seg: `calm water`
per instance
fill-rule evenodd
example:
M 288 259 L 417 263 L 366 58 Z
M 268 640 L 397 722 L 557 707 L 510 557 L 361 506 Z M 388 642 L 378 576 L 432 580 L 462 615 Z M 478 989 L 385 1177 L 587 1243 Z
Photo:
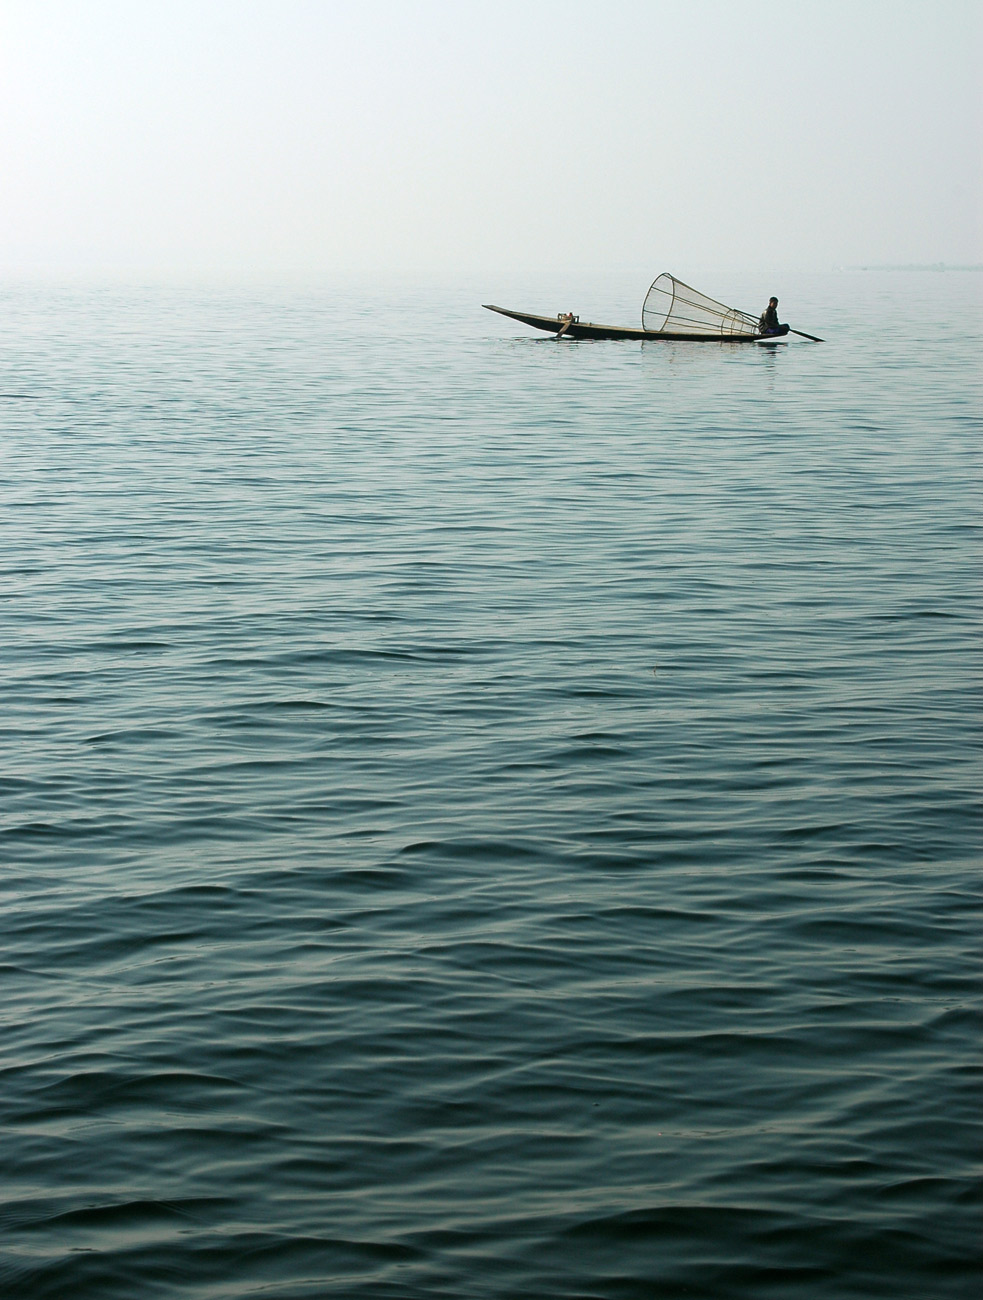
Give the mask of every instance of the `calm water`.
M 780 347 L 555 342 L 479 310 L 480 301 L 632 324 L 647 283 L 584 280 L 229 289 L 5 287 L 0 320 L 2 684 L 2 1264 L 4 1300 L 531 1298 L 773 1300 L 970 1297 L 980 1271 L 980 459 L 983 274 L 856 274 L 809 277 L 702 277 L 701 287 L 756 310 L 777 291 L 783 318 L 829 341 Z

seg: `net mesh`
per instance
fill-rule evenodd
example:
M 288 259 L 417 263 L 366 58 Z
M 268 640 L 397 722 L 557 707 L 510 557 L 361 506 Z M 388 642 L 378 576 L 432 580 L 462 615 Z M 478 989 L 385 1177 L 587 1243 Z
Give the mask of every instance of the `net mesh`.
M 647 293 L 642 310 L 642 327 L 647 330 L 715 337 L 744 337 L 758 334 L 758 321 L 747 314 L 721 304 L 678 280 L 667 272 L 657 277 Z

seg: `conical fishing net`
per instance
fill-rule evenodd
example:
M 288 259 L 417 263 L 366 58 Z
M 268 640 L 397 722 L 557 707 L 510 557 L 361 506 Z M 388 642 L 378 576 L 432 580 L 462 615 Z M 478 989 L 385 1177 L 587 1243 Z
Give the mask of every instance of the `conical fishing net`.
M 712 337 L 746 337 L 759 334 L 758 321 L 747 314 L 721 304 L 679 281 L 669 273 L 663 273 L 652 284 L 646 296 L 642 310 L 642 325 L 645 330 Z

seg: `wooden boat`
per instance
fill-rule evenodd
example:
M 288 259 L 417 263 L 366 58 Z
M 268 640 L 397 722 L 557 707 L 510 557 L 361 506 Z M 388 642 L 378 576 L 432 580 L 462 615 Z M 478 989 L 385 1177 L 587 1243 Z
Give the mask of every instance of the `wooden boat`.
M 650 287 L 643 304 L 641 328 L 605 325 L 580 320 L 579 316 L 569 312 L 548 316 L 510 310 L 490 304 L 482 304 L 489 310 L 560 337 L 574 339 L 710 342 L 772 342 L 791 333 L 819 342 L 814 336 L 782 326 L 779 334 L 762 334 L 758 318 L 713 300 L 666 272 L 657 277 Z
M 482 304 L 485 308 L 551 334 L 576 339 L 620 340 L 713 341 L 752 342 L 756 336 L 748 334 L 711 334 L 670 330 L 654 330 L 621 326 L 614 326 L 582 321 L 577 315 L 570 319 L 567 313 L 551 317 L 511 310 L 490 304 Z

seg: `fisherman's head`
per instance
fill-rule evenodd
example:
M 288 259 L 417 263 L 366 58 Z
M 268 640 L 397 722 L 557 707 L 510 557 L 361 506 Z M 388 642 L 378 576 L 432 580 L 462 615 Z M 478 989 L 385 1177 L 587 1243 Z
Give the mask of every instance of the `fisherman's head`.
M 769 306 L 777 306 L 779 300 L 774 296 L 769 299 Z

